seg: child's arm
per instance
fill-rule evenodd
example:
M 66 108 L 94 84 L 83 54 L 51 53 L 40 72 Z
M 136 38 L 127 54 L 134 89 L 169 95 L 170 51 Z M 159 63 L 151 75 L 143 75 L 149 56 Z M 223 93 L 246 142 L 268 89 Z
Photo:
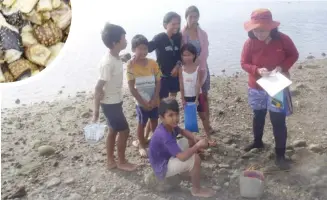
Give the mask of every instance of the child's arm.
M 144 100 L 140 95 L 136 88 L 135 87 L 135 79 L 131 80 L 129 80 L 128 83 L 129 89 L 132 95 L 140 104 L 146 108 L 148 108 L 148 102 L 144 101 Z
M 98 80 L 98 81 L 95 88 L 95 92 L 94 107 L 93 119 L 93 123 L 96 123 L 98 121 L 99 115 L 100 102 L 103 97 L 104 97 L 104 93 L 103 88 L 106 82 L 103 80 Z
M 179 69 L 179 77 L 178 75 L 179 79 L 180 89 L 181 98 L 183 105 L 184 106 L 186 102 L 185 103 L 184 93 L 184 89 L 183 78 L 182 71 L 183 73 L 183 69 L 181 66 Z
M 196 144 L 189 148 L 184 151 L 181 152 L 176 155 L 176 159 L 177 157 L 180 161 L 184 161 L 183 162 L 187 160 L 196 153 L 197 153 L 199 149 L 205 148 L 208 147 L 208 140 L 206 139 L 201 139 L 201 140 L 196 143 Z
M 196 102 L 198 102 L 199 95 L 200 93 L 201 85 L 203 74 L 203 70 L 199 70 L 198 68 L 198 73 L 197 78 L 196 85 L 195 89 L 196 87 Z
M 135 87 L 135 79 L 134 75 L 132 71 L 132 65 L 128 65 L 127 68 L 127 74 L 128 86 L 130 91 L 132 95 L 137 101 L 138 102 L 143 106 L 146 108 L 150 107 L 148 106 L 148 102 L 144 101 L 144 100 L 139 93 Z
M 155 81 L 155 88 L 154 97 L 153 95 L 151 106 L 154 108 L 158 106 L 157 104 L 159 100 L 159 96 L 161 84 L 160 79 L 161 81 L 161 72 L 159 68 L 159 65 L 154 60 L 154 73 L 155 73 L 154 75 L 156 80 Z
M 114 69 L 112 65 L 105 64 L 101 63 L 100 66 L 100 77 L 96 85 L 95 90 L 94 110 L 93 117 L 93 123 L 97 122 L 99 117 L 99 114 L 100 102 L 104 97 L 104 93 L 103 88 L 106 82 L 111 80 L 113 74 L 113 69 Z
M 159 35 L 158 35 L 154 36 L 154 37 L 150 42 L 149 40 L 148 47 L 148 52 L 150 53 L 158 48 L 159 40 Z

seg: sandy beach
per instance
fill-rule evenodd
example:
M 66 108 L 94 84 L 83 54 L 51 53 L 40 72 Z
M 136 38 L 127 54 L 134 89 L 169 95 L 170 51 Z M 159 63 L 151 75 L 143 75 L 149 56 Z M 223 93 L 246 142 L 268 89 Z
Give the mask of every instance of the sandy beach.
M 89 144 L 84 140 L 83 129 L 91 120 L 93 106 L 92 93 L 80 91 L 75 96 L 64 100 L 52 102 L 44 102 L 21 107 L 2 110 L 1 121 L 2 125 L 1 148 L 1 191 L 2 199 L 59 200 L 93 199 L 132 200 L 185 200 L 198 199 L 191 196 L 189 190 L 191 186 L 189 181 L 185 179 L 181 180 L 180 186 L 168 192 L 158 192 L 151 189 L 147 175 L 151 172 L 150 166 L 147 159 L 141 159 L 136 148 L 132 146 L 132 142 L 136 137 L 136 118 L 135 105 L 129 92 L 125 90 L 124 99 L 124 110 L 131 129 L 131 136 L 128 142 L 127 156 L 130 161 L 141 165 L 136 173 L 127 173 L 116 170 L 110 171 L 106 170 L 106 162 L 105 139 L 94 145 Z M 287 154 L 294 162 L 292 169 L 288 172 L 278 170 L 274 165 L 274 141 L 270 121 L 266 120 L 264 140 L 268 147 L 261 151 L 242 152 L 242 148 L 252 140 L 251 129 L 252 114 L 247 104 L 247 75 L 240 73 L 230 76 L 212 77 L 210 96 L 211 123 L 217 133 L 212 137 L 218 141 L 217 147 L 208 149 L 202 157 L 203 185 L 211 187 L 218 192 L 213 199 L 226 200 L 237 200 L 241 199 L 239 191 L 239 173 L 253 164 L 258 169 L 263 171 L 265 176 L 265 191 L 262 199 L 269 200 L 327 200 L 327 106 L 326 102 L 327 90 L 327 59 L 309 59 L 296 65 L 291 70 L 294 113 L 287 121 L 289 134 L 288 141 Z M 105 124 L 105 117 L 101 114 L 101 122 Z M 181 115 L 181 126 L 183 126 L 183 115 Z

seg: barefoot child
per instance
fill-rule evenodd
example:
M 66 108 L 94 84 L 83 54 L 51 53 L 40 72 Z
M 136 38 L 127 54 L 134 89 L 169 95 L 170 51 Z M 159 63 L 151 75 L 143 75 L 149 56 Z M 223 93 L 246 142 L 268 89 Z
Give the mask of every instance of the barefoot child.
M 138 143 L 139 152 L 142 158 L 147 156 L 146 147 L 146 139 L 144 135 L 144 129 L 149 119 L 152 132 L 157 127 L 158 121 L 158 106 L 159 102 L 160 80 L 161 73 L 158 65 L 155 61 L 146 57 L 148 53 L 148 40 L 142 35 L 136 35 L 132 40 L 132 50 L 135 54 L 135 57 L 133 63 L 130 63 L 127 68 L 127 77 L 129 88 L 136 101 L 136 109 L 138 121 L 137 135 L 139 144 Z
M 191 192 L 193 196 L 202 197 L 211 197 L 216 193 L 210 189 L 205 189 L 200 187 L 200 182 L 201 160 L 197 152 L 200 149 L 208 147 L 208 139 L 201 139 L 189 132 L 178 127 L 179 119 L 179 107 L 178 103 L 175 99 L 170 97 L 171 98 L 166 98 L 161 101 L 158 110 L 160 118 L 162 122 L 156 129 L 149 145 L 149 157 L 151 165 L 157 178 L 162 180 L 166 178 L 187 172 L 190 173 L 192 184 Z M 177 141 L 178 133 L 185 137 Z
M 199 66 L 195 62 L 197 55 L 197 50 L 195 46 L 190 43 L 182 45 L 181 52 L 182 56 L 183 64 L 179 71 L 179 78 L 181 97 L 184 106 L 188 102 L 196 102 L 198 105 L 197 110 L 202 121 L 206 136 L 211 143 L 215 142 L 210 139 L 210 125 L 207 113 L 206 99 L 202 93 L 201 84 L 202 75 L 203 71 L 199 70 Z
M 129 134 L 129 127 L 126 119 L 124 115 L 122 106 L 123 102 L 122 93 L 123 69 L 123 65 L 119 55 L 120 51 L 126 48 L 127 44 L 125 37 L 126 32 L 123 28 L 117 25 L 106 23 L 102 33 L 102 41 L 109 50 L 100 62 L 100 77 L 96 85 L 95 92 L 95 102 L 94 107 L 93 122 L 97 122 L 99 117 L 99 109 L 100 105 L 108 123 L 109 128 L 109 132 L 106 143 L 108 169 L 118 168 L 125 171 L 133 171 L 136 169 L 136 165 L 130 163 L 126 160 L 125 155 L 126 145 Z M 118 162 L 116 163 L 114 156 L 114 151 L 117 133 L 118 135 L 117 147 L 118 153 Z

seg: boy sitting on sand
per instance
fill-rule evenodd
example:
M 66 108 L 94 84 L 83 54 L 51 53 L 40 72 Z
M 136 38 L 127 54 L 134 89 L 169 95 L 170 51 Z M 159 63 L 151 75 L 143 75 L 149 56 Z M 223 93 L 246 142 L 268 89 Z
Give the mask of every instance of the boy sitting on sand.
M 155 131 L 150 142 L 149 149 L 149 156 L 150 162 L 156 176 L 161 180 L 182 173 L 189 172 L 192 180 L 192 187 L 191 192 L 193 196 L 202 197 L 212 197 L 215 193 L 213 190 L 200 187 L 200 181 L 201 159 L 197 153 L 200 149 L 208 147 L 208 140 L 199 138 L 188 131 L 178 127 L 179 119 L 179 106 L 177 101 L 173 98 L 166 98 L 161 101 L 158 111 L 162 122 Z M 178 140 L 176 139 L 179 133 L 186 138 Z
M 95 92 L 95 104 L 93 118 L 93 122 L 97 122 L 99 117 L 99 111 L 100 103 L 109 127 L 109 132 L 106 143 L 108 164 L 108 169 L 118 168 L 125 171 L 133 171 L 136 169 L 136 165 L 130 163 L 126 160 L 125 155 L 126 145 L 129 134 L 129 126 L 123 112 L 122 104 L 123 104 L 122 90 L 123 82 L 123 64 L 119 56 L 120 51 L 126 48 L 127 44 L 125 37 L 126 32 L 123 28 L 117 25 L 106 23 L 102 34 L 102 41 L 109 50 L 100 62 L 100 77 L 96 85 Z M 117 147 L 118 153 L 118 162 L 116 163 L 114 156 L 114 151 L 117 133 L 118 135 Z
M 148 40 L 142 35 L 136 35 L 132 40 L 132 50 L 135 54 L 134 61 L 129 64 L 127 68 L 127 77 L 129 88 L 136 101 L 136 109 L 138 121 L 138 125 L 137 132 L 139 152 L 142 158 L 147 156 L 146 147 L 146 139 L 148 139 L 148 134 L 145 138 L 144 133 L 145 127 L 149 119 L 152 131 L 157 127 L 158 121 L 158 107 L 159 101 L 160 83 L 160 79 L 161 73 L 158 65 L 156 61 L 147 58 L 148 50 Z M 135 146 L 138 144 L 134 144 Z

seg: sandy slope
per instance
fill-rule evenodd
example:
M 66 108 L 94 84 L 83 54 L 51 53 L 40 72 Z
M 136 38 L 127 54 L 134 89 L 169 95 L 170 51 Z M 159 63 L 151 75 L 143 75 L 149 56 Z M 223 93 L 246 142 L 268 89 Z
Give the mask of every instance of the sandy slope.
M 185 180 L 181 182 L 181 187 L 167 193 L 158 193 L 147 189 L 143 178 L 150 170 L 147 160 L 139 158 L 137 151 L 131 144 L 132 138 L 135 138 L 136 123 L 134 105 L 133 101 L 128 91 L 124 97 L 124 108 L 131 127 L 131 137 L 127 151 L 128 157 L 131 161 L 143 165 L 136 173 L 126 173 L 118 171 L 109 172 L 105 168 L 106 156 L 104 140 L 93 147 L 84 141 L 82 129 L 90 120 L 92 113 L 92 96 L 88 93 L 82 92 L 64 101 L 38 104 L 12 109 L 2 109 L 1 184 L 1 190 L 2 198 L 9 197 L 15 193 L 23 199 L 39 200 L 44 199 L 135 199 L 143 200 L 152 199 L 160 200 L 167 199 L 196 199 L 189 194 L 190 183 Z M 203 184 L 214 188 L 217 192 L 215 199 L 239 199 L 238 175 L 241 170 L 253 164 L 265 172 L 266 178 L 265 193 L 263 199 L 272 200 L 289 200 L 293 199 L 308 200 L 320 200 L 327 199 L 327 106 L 326 102 L 327 88 L 327 59 L 323 60 L 310 60 L 294 67 L 292 72 L 295 114 L 288 119 L 289 139 L 289 145 L 287 153 L 295 162 L 291 171 L 287 172 L 276 171 L 273 162 L 273 142 L 271 126 L 268 119 L 264 141 L 269 145 L 264 151 L 244 154 L 241 149 L 251 140 L 251 112 L 247 105 L 247 92 L 246 75 L 240 74 L 230 77 L 212 78 L 211 101 L 211 117 L 212 125 L 218 133 L 214 136 L 219 142 L 218 147 L 208 150 L 203 158 Z M 42 145 L 51 145 L 56 152 L 48 156 L 40 156 L 37 149 Z M 105 122 L 102 115 L 101 120 Z M 303 145 L 305 147 L 294 147 Z

